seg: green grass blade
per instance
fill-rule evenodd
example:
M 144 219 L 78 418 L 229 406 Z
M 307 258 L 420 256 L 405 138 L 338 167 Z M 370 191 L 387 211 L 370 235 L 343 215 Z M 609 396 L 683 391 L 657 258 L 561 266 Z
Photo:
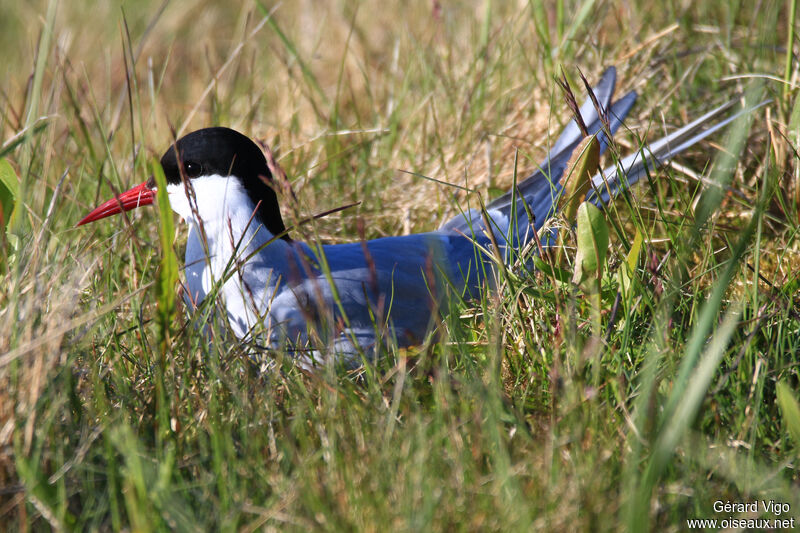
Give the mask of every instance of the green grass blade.
M 788 433 L 792 438 L 795 445 L 795 449 L 800 449 L 800 403 L 798 403 L 798 398 L 796 394 L 784 380 L 776 385 L 776 394 L 783 418 L 784 424 Z
M 720 205 L 733 178 L 736 166 L 742 152 L 745 148 L 754 119 L 754 113 L 746 113 L 737 119 L 729 128 L 729 136 L 724 149 L 718 152 L 710 179 L 710 186 L 702 193 L 695 211 L 695 235 L 698 236 Z M 745 94 L 745 108 L 749 108 L 762 101 L 763 87 L 761 83 L 752 83 Z
M 21 231 L 21 218 L 25 210 L 23 206 L 27 200 L 27 192 L 31 162 L 33 158 L 33 147 L 29 144 L 34 132 L 34 126 L 39 118 L 39 110 L 42 103 L 43 80 L 49 55 L 58 2 L 54 0 L 49 0 L 45 22 L 41 33 L 38 48 L 38 53 L 30 92 L 28 96 L 24 133 L 23 152 L 21 159 L 21 171 L 22 177 L 16 197 L 16 204 L 14 210 L 15 216 L 9 221 L 8 226 L 11 232 L 17 233 Z
M 6 223 L 12 217 L 19 185 L 18 177 L 12 166 L 5 158 L 0 159 L 0 236 L 5 236 Z
M 156 285 L 157 313 L 157 321 L 159 332 L 159 339 L 163 351 L 166 351 L 170 341 L 170 333 L 176 318 L 176 288 L 179 270 L 177 257 L 173 245 L 175 230 L 173 220 L 173 214 L 169 203 L 166 180 L 163 170 L 158 162 L 154 161 L 152 167 L 157 189 L 158 224 L 161 249 L 161 256 Z
M 653 490 L 661 476 L 681 439 L 687 434 L 695 418 L 720 361 L 725 354 L 732 335 L 737 327 L 740 314 L 739 308 L 728 312 L 718 330 L 712 337 L 697 367 L 679 394 L 673 390 L 672 398 L 678 399 L 673 413 L 662 427 L 644 471 L 641 485 L 636 488 L 636 492 L 630 496 L 634 499 L 629 503 L 633 508 L 629 514 L 629 531 L 649 531 L 649 517 L 651 506 L 651 497 Z
M 263 16 L 267 17 L 267 23 L 276 34 L 287 50 L 298 63 L 305 79 L 310 85 L 323 102 L 326 108 L 328 107 L 328 100 L 325 94 L 322 90 L 316 77 L 301 56 L 292 40 L 281 30 L 272 14 L 271 10 L 267 9 L 262 2 L 257 1 L 257 5 Z
M 784 69 L 784 74 L 783 97 L 786 98 L 791 88 L 791 73 L 794 55 L 794 44 L 796 33 L 795 23 L 797 7 L 797 0 L 789 0 L 788 4 L 789 18 L 787 26 L 786 47 L 786 51 Z

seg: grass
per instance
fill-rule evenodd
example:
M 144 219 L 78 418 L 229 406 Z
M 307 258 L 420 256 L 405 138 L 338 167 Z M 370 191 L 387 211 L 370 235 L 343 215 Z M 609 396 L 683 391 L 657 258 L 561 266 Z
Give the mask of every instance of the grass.
M 774 501 L 790 504 L 782 518 L 800 518 L 798 451 L 799 254 L 798 103 L 794 3 L 705 3 L 515 2 L 440 2 L 132 3 L 5 3 L 0 21 L 2 154 L 19 178 L 14 216 L 0 234 L 0 518 L 9 530 L 258 530 L 263 529 L 392 530 L 684 530 L 688 518 L 748 517 L 714 510 L 714 501 Z M 582 71 L 593 81 L 611 63 L 620 71 L 618 94 L 634 88 L 641 96 L 618 141 L 624 153 L 732 97 L 773 98 L 770 105 L 679 157 L 680 168 L 661 169 L 605 212 L 611 235 L 600 292 L 600 331 L 591 298 L 547 268 L 526 275 L 509 268 L 498 291 L 445 311 L 430 345 L 391 353 L 355 374 L 325 370 L 308 374 L 278 355 L 281 372 L 260 374 L 239 346 L 219 333 L 210 340 L 168 323 L 169 242 L 155 226 L 156 209 L 76 229 L 73 224 L 96 202 L 145 179 L 151 163 L 178 133 L 213 124 L 228 125 L 269 143 L 299 198 L 299 217 L 360 201 L 359 206 L 319 219 L 309 231 L 327 243 L 366 238 L 433 229 L 475 198 L 417 175 L 468 186 L 491 199 L 538 163 L 569 113 L 553 77 Z M 567 238 L 564 267 L 570 277 L 575 245 Z M 180 257 L 186 235 L 178 228 L 175 246 Z M 4 211 L 12 193 L 0 187 Z

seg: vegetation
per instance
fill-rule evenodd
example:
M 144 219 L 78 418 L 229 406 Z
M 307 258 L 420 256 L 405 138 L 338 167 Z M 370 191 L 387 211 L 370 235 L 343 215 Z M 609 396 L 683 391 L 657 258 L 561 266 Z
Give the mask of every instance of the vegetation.
M 775 518 L 774 512 L 717 512 L 713 502 L 776 502 L 790 506 L 780 518 L 800 518 L 800 381 L 798 377 L 800 257 L 800 119 L 794 2 L 516 2 L 468 1 L 118 2 L 40 2 L 1 2 L 0 43 L 4 52 L 0 108 L 0 522 L 11 530 L 532 530 L 685 530 L 688 518 Z M 605 164 L 730 99 L 773 100 L 621 197 L 604 213 L 609 245 L 592 264 L 600 285 L 570 282 L 576 267 L 576 236 L 566 230 L 561 261 L 543 255 L 535 273 L 514 267 L 501 274 L 498 290 L 446 310 L 430 342 L 411 350 L 395 350 L 351 373 L 327 368 L 308 373 L 275 353 L 279 369 L 262 373 L 222 328 L 209 337 L 197 334 L 175 302 L 173 242 L 154 208 L 77 229 L 73 225 L 97 202 L 146 179 L 154 159 L 180 134 L 207 125 L 227 125 L 268 143 L 290 180 L 299 204 L 283 199 L 290 221 L 360 201 L 302 228 L 299 234 L 329 243 L 433 229 L 468 203 L 495 197 L 537 165 L 570 113 L 554 77 L 566 73 L 576 94 L 583 94 L 578 70 L 594 81 L 608 64 L 619 69 L 618 95 L 633 88 L 641 95 Z M 174 249 L 181 258 L 186 234 L 176 220 Z M 439 182 L 469 186 L 473 195 Z

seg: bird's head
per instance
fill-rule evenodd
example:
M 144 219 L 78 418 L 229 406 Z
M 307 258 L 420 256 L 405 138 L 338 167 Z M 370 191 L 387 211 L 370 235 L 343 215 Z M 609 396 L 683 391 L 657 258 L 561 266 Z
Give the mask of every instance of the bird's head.
M 186 220 L 195 220 L 199 217 L 205 221 L 225 216 L 251 217 L 255 209 L 255 218 L 273 235 L 284 234 L 285 228 L 280 213 L 277 197 L 271 186 L 272 176 L 261 148 L 246 136 L 232 129 L 221 127 L 213 127 L 195 131 L 184 136 L 166 150 L 160 162 L 165 174 L 170 204 L 173 210 Z M 78 226 L 145 205 L 155 202 L 156 184 L 152 177 L 145 182 L 124 192 L 96 208 L 79 222 Z

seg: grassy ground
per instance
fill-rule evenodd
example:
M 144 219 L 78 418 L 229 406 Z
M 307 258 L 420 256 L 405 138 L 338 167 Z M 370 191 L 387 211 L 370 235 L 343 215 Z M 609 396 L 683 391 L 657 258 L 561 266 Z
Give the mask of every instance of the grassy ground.
M 790 2 L 547 2 L 315 2 L 307 0 L 278 4 L 191 2 L 163 3 L 0 2 L 2 158 L 0 176 L 21 178 L 14 200 L 0 184 L 4 221 L 0 249 L 0 521 L 10 530 L 236 530 L 275 529 L 376 530 L 685 530 L 687 518 L 775 518 L 775 513 L 716 512 L 714 502 L 773 501 L 790 506 L 780 517 L 800 519 L 800 379 L 800 309 L 795 301 L 800 282 L 797 73 Z M 612 231 L 599 302 L 544 272 L 502 279 L 500 291 L 443 314 L 438 340 L 418 350 L 395 351 L 354 375 L 325 371 L 308 375 L 284 360 L 281 374 L 259 375 L 236 343 L 158 329 L 155 280 L 162 251 L 154 209 L 76 229 L 73 224 L 96 202 L 145 179 L 150 158 L 163 152 L 174 133 L 209 125 L 227 125 L 270 143 L 291 180 L 304 216 L 360 200 L 360 206 L 320 220 L 316 229 L 326 243 L 357 239 L 361 220 L 366 238 L 435 228 L 467 201 L 461 192 L 401 171 L 472 186 L 491 198 L 512 183 L 515 157 L 521 173 L 532 170 L 569 114 L 553 78 L 563 69 L 574 82 L 579 69 L 594 81 L 608 64 L 618 66 L 620 91 L 636 89 L 641 97 L 618 140 L 624 152 L 731 98 L 772 98 L 772 104 L 678 158 L 682 169 L 665 169 L 621 200 L 606 215 Z M 570 271 L 574 250 L 569 241 L 564 268 Z M 180 256 L 185 236 L 179 227 L 175 244 Z

